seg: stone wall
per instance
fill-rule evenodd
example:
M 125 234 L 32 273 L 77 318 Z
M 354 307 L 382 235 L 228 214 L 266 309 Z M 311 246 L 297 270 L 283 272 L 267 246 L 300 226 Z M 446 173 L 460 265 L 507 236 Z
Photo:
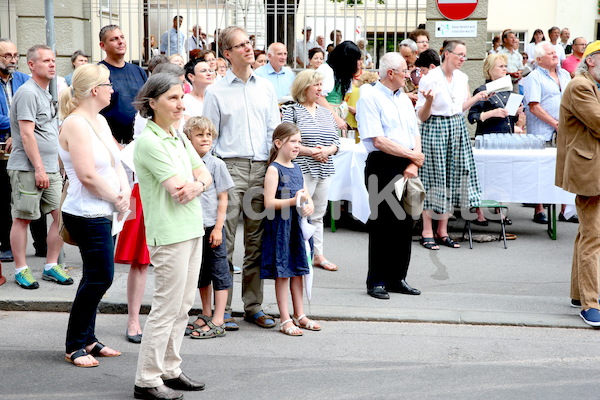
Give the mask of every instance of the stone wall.
M 91 50 L 90 21 L 90 0 L 54 0 L 54 11 L 55 47 L 57 54 L 57 70 L 59 75 L 63 76 L 72 72 L 70 57 L 75 50 L 82 50 L 90 55 Z M 28 48 L 37 44 L 46 44 L 45 5 L 43 0 L 23 1 L 16 2 L 17 24 L 17 37 L 13 38 L 22 57 L 19 63 L 20 72 L 29 73 L 25 56 Z

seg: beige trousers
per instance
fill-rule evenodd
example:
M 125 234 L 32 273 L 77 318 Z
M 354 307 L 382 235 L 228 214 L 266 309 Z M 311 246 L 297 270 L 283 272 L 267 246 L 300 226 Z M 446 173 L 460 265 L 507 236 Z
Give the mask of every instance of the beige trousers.
M 586 310 L 592 308 L 599 309 L 598 297 L 599 295 L 599 268 L 600 246 L 600 195 L 591 197 L 577 195 L 575 203 L 579 219 L 579 226 L 577 235 L 575 239 L 573 255 L 571 279 L 571 298 L 580 300 L 582 310 Z
M 154 269 L 155 287 L 151 311 L 144 326 L 143 337 L 139 354 L 137 368 L 135 384 L 140 387 L 155 387 L 163 384 L 163 379 L 171 379 L 179 377 L 181 373 L 180 365 L 182 361 L 179 353 L 188 319 L 188 313 L 192 306 L 197 290 L 198 279 L 202 256 L 202 237 L 182 242 L 161 246 L 149 246 L 150 256 Z
M 262 219 L 257 219 L 255 214 L 259 214 L 264 211 L 263 194 L 264 179 L 266 171 L 266 162 L 261 162 L 238 158 L 225 158 L 225 163 L 235 185 L 228 191 L 228 198 L 227 217 L 225 222 L 226 240 L 229 261 L 231 266 L 234 250 L 236 233 L 240 215 L 243 219 L 244 247 L 245 248 L 242 271 L 242 298 L 246 314 L 253 315 L 262 310 L 263 292 L 263 282 L 260 278 L 261 243 L 263 230 Z M 231 308 L 233 285 L 229 290 L 226 312 L 231 314 Z

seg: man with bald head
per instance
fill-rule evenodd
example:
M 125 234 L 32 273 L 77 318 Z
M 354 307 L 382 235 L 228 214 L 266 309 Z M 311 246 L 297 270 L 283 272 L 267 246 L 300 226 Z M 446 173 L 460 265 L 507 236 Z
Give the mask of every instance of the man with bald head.
M 562 63 L 562 68 L 566 70 L 570 73 L 572 78 L 575 76 L 575 71 L 582 58 L 587 46 L 587 40 L 582 37 L 578 37 L 573 40 L 572 49 L 572 54 L 567 57 Z
M 295 78 L 295 75 L 291 69 L 286 66 L 287 60 L 287 49 L 283 43 L 275 42 L 268 47 L 267 57 L 269 62 L 255 70 L 256 75 L 267 79 L 273 85 L 278 99 L 280 99 L 285 96 L 289 96 L 292 84 Z

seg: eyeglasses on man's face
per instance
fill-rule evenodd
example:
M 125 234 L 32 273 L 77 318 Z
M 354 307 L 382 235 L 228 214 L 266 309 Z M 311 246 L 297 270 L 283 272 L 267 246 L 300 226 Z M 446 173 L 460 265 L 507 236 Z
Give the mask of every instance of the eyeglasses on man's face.
M 13 59 L 17 61 L 18 61 L 20 57 L 19 54 L 15 53 L 16 54 L 6 53 L 2 55 L 0 55 L 0 57 L 1 57 L 8 61 L 9 60 Z
M 252 46 L 252 42 L 248 40 L 245 41 L 236 45 L 231 46 L 230 49 L 231 50 L 236 50 L 251 46 Z

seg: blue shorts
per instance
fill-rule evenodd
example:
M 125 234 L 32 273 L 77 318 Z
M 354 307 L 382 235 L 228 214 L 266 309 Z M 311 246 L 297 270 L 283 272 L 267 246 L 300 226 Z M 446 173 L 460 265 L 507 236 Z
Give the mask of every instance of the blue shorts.
M 223 242 L 218 247 L 212 248 L 209 242 L 210 235 L 215 227 L 205 227 L 204 243 L 201 269 L 198 286 L 200 288 L 213 284 L 213 290 L 225 290 L 232 287 L 232 277 L 227 257 L 227 252 L 224 227 L 222 231 Z

